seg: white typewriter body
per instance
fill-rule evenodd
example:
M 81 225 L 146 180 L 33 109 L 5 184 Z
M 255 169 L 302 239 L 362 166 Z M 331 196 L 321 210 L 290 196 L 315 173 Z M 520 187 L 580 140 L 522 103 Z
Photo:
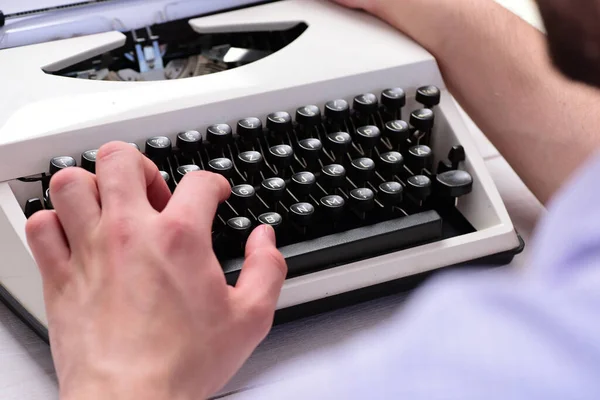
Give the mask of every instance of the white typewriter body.
M 289 0 L 248 7 L 189 20 L 189 24 L 199 33 L 284 29 L 302 21 L 309 26 L 302 35 L 282 50 L 249 65 L 213 74 L 180 80 L 143 82 L 109 82 L 75 79 L 47 74 L 124 44 L 125 36 L 118 30 L 7 48 L 0 51 L 0 76 L 3 81 L 0 103 L 0 283 L 6 293 L 40 325 L 47 325 L 40 274 L 26 241 L 23 207 L 28 198 L 41 196 L 40 189 L 16 179 L 46 172 L 51 157 L 68 154 L 78 160 L 81 153 L 113 140 L 135 142 L 142 148 L 146 138 L 157 135 L 175 135 L 180 131 L 194 129 L 203 132 L 209 124 L 220 122 L 234 124 L 241 118 L 249 116 L 264 117 L 272 111 L 294 112 L 297 107 L 307 104 L 323 105 L 326 101 L 341 97 L 351 102 L 355 95 L 365 92 L 379 93 L 389 87 L 403 87 L 409 96 L 407 110 L 417 108 L 414 98 L 416 87 L 433 84 L 442 89 L 442 102 L 437 109 L 434 154 L 445 155 L 451 146 L 460 143 L 465 149 L 467 157 L 463 167 L 474 177 L 473 193 L 459 200 L 458 208 L 477 231 L 471 233 L 286 280 L 277 308 L 286 308 L 518 248 L 520 243 L 505 207 L 451 95 L 447 90 L 435 60 L 427 51 L 383 23 L 363 13 L 347 10 L 325 1 L 311 0 Z

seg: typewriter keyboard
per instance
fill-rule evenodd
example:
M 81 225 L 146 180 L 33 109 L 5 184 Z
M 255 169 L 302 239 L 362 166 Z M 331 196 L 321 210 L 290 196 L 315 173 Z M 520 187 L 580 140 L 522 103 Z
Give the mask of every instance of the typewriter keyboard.
M 459 166 L 465 159 L 464 149 L 458 144 L 435 158 L 440 161 L 435 165 L 431 144 L 437 106 L 440 101 L 440 90 L 432 85 L 417 89 L 416 100 L 422 108 L 406 110 L 406 93 L 400 88 L 391 88 L 379 93 L 359 94 L 351 101 L 333 99 L 323 106 L 301 105 L 293 115 L 282 111 L 240 119 L 235 126 L 219 123 L 209 126 L 205 132 L 189 131 L 170 136 L 149 137 L 141 151 L 157 165 L 173 192 L 184 175 L 192 171 L 207 170 L 225 176 L 231 184 L 231 196 L 218 210 L 213 226 L 214 248 L 229 282 L 234 283 L 240 271 L 245 241 L 254 227 L 260 224 L 272 225 L 277 233 L 279 247 L 287 260 L 291 277 L 441 239 L 447 234 L 447 219 L 457 219 L 456 199 L 472 192 L 473 178 Z M 29 200 L 24 208 L 26 216 L 52 205 L 47 187 L 48 178 L 61 169 L 78 165 L 94 173 L 96 150 L 84 148 L 79 161 L 65 155 L 51 159 L 49 172 L 42 181 L 44 197 Z

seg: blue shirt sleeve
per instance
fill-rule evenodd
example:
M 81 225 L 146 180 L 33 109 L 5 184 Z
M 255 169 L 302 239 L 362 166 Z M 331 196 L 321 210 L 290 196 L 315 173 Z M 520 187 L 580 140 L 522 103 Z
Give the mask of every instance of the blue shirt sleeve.
M 247 392 L 248 399 L 454 399 L 467 400 L 600 399 L 600 184 L 600 156 L 587 164 L 551 205 L 534 241 L 530 268 L 523 272 L 504 269 L 481 272 L 441 274 L 416 293 L 403 310 L 388 323 L 338 346 L 308 356 L 276 372 L 281 383 Z

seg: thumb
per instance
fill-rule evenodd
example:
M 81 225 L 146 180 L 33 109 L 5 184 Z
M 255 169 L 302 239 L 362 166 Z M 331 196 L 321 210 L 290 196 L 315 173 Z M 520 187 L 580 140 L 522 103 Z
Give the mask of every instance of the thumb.
M 268 225 L 262 225 L 253 231 L 246 244 L 246 257 L 235 290 L 245 304 L 255 310 L 261 311 L 268 315 L 274 312 L 287 272 L 287 266 L 284 258 L 281 253 L 277 250 L 275 233 L 272 227 Z

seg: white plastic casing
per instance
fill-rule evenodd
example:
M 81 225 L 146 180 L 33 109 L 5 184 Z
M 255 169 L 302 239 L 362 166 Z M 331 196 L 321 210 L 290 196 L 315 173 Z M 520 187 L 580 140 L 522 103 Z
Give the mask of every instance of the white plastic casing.
M 47 324 L 40 276 L 27 244 L 24 231 L 26 220 L 21 208 L 29 196 L 40 195 L 38 186 L 14 181 L 19 177 L 37 174 L 47 170 L 50 157 L 68 154 L 78 159 L 83 151 L 96 148 L 111 140 L 131 141 L 143 146 L 145 139 L 155 135 L 172 135 L 189 128 L 204 131 L 209 124 L 220 122 L 235 124 L 240 118 L 251 116 L 265 117 L 270 112 L 283 110 L 293 113 L 297 107 L 308 104 L 322 104 L 337 97 L 352 100 L 354 96 L 367 92 L 379 93 L 389 87 L 403 87 L 411 96 L 419 86 L 432 84 L 442 88 L 442 101 L 437 110 L 434 152 L 444 157 L 452 145 L 462 143 L 468 157 L 463 167 L 475 178 L 473 192 L 459 201 L 459 208 L 477 232 L 401 251 L 287 280 L 279 301 L 279 309 L 517 248 L 519 241 L 499 194 L 442 78 L 434 58 L 426 51 L 388 26 L 362 13 L 343 9 L 328 2 L 313 0 L 293 0 L 253 7 L 189 21 L 197 32 L 240 31 L 287 28 L 304 21 L 309 27 L 298 39 L 277 53 L 250 65 L 216 74 L 182 80 L 139 83 L 86 81 L 44 74 L 43 69 L 56 70 L 123 44 L 124 35 L 114 32 L 0 51 L 0 74 L 6 78 L 0 102 L 0 225 L 0 282 L 24 308 L 43 325 Z M 405 110 L 417 108 L 413 97 Z

